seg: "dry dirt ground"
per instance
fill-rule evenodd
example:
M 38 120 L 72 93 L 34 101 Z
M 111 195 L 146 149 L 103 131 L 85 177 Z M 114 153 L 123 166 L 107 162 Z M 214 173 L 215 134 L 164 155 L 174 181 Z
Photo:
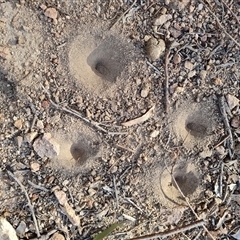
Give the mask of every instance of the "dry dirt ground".
M 19 239 L 90 239 L 116 222 L 124 224 L 110 233 L 106 239 L 129 239 L 179 228 L 191 224 L 188 230 L 167 237 L 167 239 L 240 239 L 240 192 L 239 171 L 240 137 L 239 81 L 240 73 L 239 53 L 240 41 L 240 2 L 236 0 L 117 0 L 102 1 L 98 0 L 0 0 L 0 207 L 1 221 L 7 220 L 16 231 Z M 204 220 L 204 224 L 194 226 L 198 220 Z M 13 237 L 4 238 L 2 229 L 2 239 L 18 239 Z

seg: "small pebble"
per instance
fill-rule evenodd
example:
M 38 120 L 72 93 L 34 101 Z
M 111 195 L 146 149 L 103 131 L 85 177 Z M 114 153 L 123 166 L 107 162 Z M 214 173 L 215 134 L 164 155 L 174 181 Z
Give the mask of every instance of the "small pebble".
M 54 8 L 47 8 L 46 10 L 45 8 L 44 15 L 50 18 L 56 23 L 57 23 L 57 21 L 58 11 Z
M 22 120 L 18 119 L 20 120 L 16 120 L 14 123 L 14 126 L 19 129 L 21 129 L 23 125 Z
M 184 66 L 185 68 L 191 71 L 193 68 L 193 64 L 189 61 L 185 61 Z
M 31 163 L 30 167 L 32 172 L 36 172 L 39 171 L 40 167 L 40 164 L 35 162 L 33 163 Z
M 152 61 L 155 61 L 160 58 L 160 56 L 164 53 L 165 49 L 165 42 L 161 39 L 151 38 L 147 41 L 146 46 L 146 50 L 147 54 Z
M 173 58 L 173 60 L 174 64 L 178 64 L 181 63 L 181 56 L 177 53 L 176 53 Z
M 239 99 L 234 96 L 235 95 L 228 94 L 226 97 L 228 105 L 229 105 L 229 107 L 231 110 L 236 107 L 239 103 Z

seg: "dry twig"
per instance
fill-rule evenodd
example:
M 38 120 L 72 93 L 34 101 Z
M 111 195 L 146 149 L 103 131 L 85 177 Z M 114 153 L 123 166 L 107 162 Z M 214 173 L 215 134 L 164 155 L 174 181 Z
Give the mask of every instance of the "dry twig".
M 35 227 L 37 236 L 39 239 L 41 235 L 40 234 L 38 225 L 34 211 L 34 208 L 32 204 L 31 203 L 30 199 L 26 190 L 22 183 L 20 182 L 21 181 L 16 178 L 18 177 L 15 177 L 13 173 L 7 170 L 8 175 L 12 177 L 18 184 L 21 188 L 25 195 L 27 199 L 29 208 L 31 212 Z
M 50 190 L 44 187 L 40 186 L 36 184 L 35 184 L 29 180 L 28 179 L 28 183 L 33 187 L 42 191 L 49 192 Z
M 134 0 L 134 1 L 128 9 L 118 18 L 116 22 L 115 21 L 109 29 L 110 30 L 125 16 L 135 4 L 136 4 L 137 0 Z
M 154 69 L 156 73 L 160 75 L 161 74 L 160 70 L 151 63 L 149 61 L 145 62 L 152 68 Z
M 199 216 L 197 214 L 191 205 L 188 199 L 184 194 L 178 184 L 174 176 L 170 170 L 169 169 L 165 159 L 164 160 L 164 164 L 165 162 L 166 169 L 171 176 L 178 190 L 184 199 L 191 210 L 197 219 L 200 220 Z M 215 239 L 205 226 L 204 224 L 203 226 L 204 230 L 206 231 L 213 240 L 215 240 Z
M 170 48 L 166 50 L 165 59 L 165 64 L 164 68 L 165 76 L 165 110 L 167 114 L 169 110 L 169 83 L 168 68 L 169 60 Z
M 240 47 L 240 43 L 235 40 L 227 31 L 218 18 L 214 12 L 207 6 L 203 0 L 200 0 L 202 3 L 215 19 L 220 27 L 227 36 L 239 47 Z
M 201 226 L 205 226 L 204 225 L 205 222 L 203 220 L 199 220 L 194 223 L 189 224 L 185 226 L 181 227 L 171 230 L 160 233 L 158 233 L 147 235 L 140 237 L 138 237 L 130 239 L 131 240 L 149 240 L 155 238 L 164 238 L 175 234 L 185 232 L 183 231 L 191 230 L 193 228 Z
M 116 203 L 117 211 L 119 208 L 119 201 L 117 189 L 116 184 L 116 179 L 114 175 L 113 178 L 114 189 L 115 193 Z
M 234 144 L 233 137 L 231 129 L 227 115 L 225 107 L 225 97 L 223 96 L 222 95 L 219 99 L 219 105 L 220 111 L 222 115 L 223 120 L 227 133 L 228 131 L 229 139 L 230 146 L 229 153 L 231 159 L 232 157 L 232 150 L 234 150 Z
M 41 86 L 45 92 L 48 98 L 48 99 L 53 106 L 57 109 L 65 112 L 75 116 L 76 117 L 80 118 L 81 120 L 90 125 L 91 125 L 101 131 L 108 134 L 109 135 L 118 135 L 127 134 L 127 132 L 110 132 L 100 126 L 101 124 L 95 121 L 88 119 L 84 117 L 78 112 L 75 110 L 68 108 L 60 106 L 54 102 L 52 101 L 51 96 L 48 90 L 41 84 Z
M 240 26 L 240 21 L 238 17 L 236 15 L 224 0 L 221 0 L 221 1 L 225 6 L 231 13 L 235 18 L 239 26 Z

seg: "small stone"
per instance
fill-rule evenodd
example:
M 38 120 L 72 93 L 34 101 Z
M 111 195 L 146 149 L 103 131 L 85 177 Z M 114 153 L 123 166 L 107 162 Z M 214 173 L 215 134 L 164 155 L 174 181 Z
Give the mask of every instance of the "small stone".
M 203 8 L 203 4 L 201 2 L 198 6 L 198 10 L 201 11 Z
M 88 190 L 88 194 L 91 196 L 95 195 L 97 191 L 91 188 Z
M 239 99 L 234 96 L 230 94 L 229 93 L 226 97 L 228 105 L 229 105 L 229 107 L 231 110 L 236 107 L 239 103 Z
M 36 139 L 33 145 L 34 149 L 39 156 L 43 158 L 44 157 L 55 157 L 59 155 L 60 150 L 60 146 L 52 137 L 50 133 L 44 133 L 44 135 L 43 136 Z
M 86 116 L 89 120 L 90 119 L 92 118 L 92 114 L 88 108 L 86 110 Z
M 155 61 L 164 53 L 165 49 L 165 42 L 161 39 L 157 39 L 152 37 L 152 38 L 149 39 L 146 44 L 146 50 L 147 54 L 152 61 Z
M 44 100 L 43 102 L 42 100 L 41 106 L 45 109 L 46 109 L 50 106 L 50 102 L 46 100 Z
M 224 147 L 222 146 L 217 146 L 219 147 L 215 147 L 217 148 L 215 149 L 217 154 L 221 155 L 225 155 L 226 152 Z
M 240 120 L 238 116 L 236 116 L 232 118 L 231 121 L 231 126 L 235 128 L 238 128 L 240 125 Z
M 111 169 L 111 173 L 116 173 L 118 171 L 118 167 L 114 165 Z
M 222 80 L 219 78 L 215 78 L 214 80 L 214 84 L 217 85 L 222 85 Z
M 189 7 L 189 12 L 192 13 L 194 11 L 195 7 L 191 5 Z
M 142 96 L 140 97 L 146 98 L 148 95 L 150 90 L 150 86 L 146 84 L 147 85 L 144 85 L 142 89 L 140 95 Z
M 24 238 L 25 236 L 26 229 L 27 227 L 25 222 L 23 221 L 21 221 L 16 230 L 17 235 L 21 238 Z
M 154 130 L 150 133 L 150 137 L 153 138 L 157 137 L 159 135 L 160 131 L 158 130 Z
M 172 15 L 170 14 L 164 14 L 155 19 L 153 25 L 158 26 L 162 25 L 168 21 L 168 20 L 172 19 Z
M 208 149 L 203 151 L 199 154 L 201 156 L 199 157 L 205 158 L 213 156 L 212 155 L 212 150 Z
M 37 135 L 39 133 L 35 132 L 32 132 L 25 134 L 24 139 L 24 141 L 28 142 L 26 143 L 31 143 Z
M 5 240 L 18 240 L 18 238 L 16 234 L 16 232 L 14 228 L 12 226 L 4 217 L 0 217 L 0 239 Z
M 14 126 L 19 129 L 21 129 L 23 125 L 22 120 L 18 119 L 20 120 L 16 120 L 14 123 Z
M 174 64 L 178 64 L 181 63 L 181 56 L 177 53 L 176 53 L 173 58 L 173 60 Z
M 0 45 L 0 57 L 6 60 L 10 58 L 10 52 L 9 48 L 5 47 L 1 47 Z
M 191 71 L 193 68 L 193 64 L 189 61 L 185 61 L 184 67 L 189 70 Z
M 175 89 L 174 93 L 177 94 L 185 92 L 184 91 L 184 87 L 179 86 L 178 85 Z
M 37 120 L 36 127 L 39 129 L 44 129 L 44 125 L 42 120 Z
M 56 20 L 58 15 L 58 11 L 54 8 L 47 8 L 46 10 L 45 8 L 44 15 L 54 20 Z
M 195 76 L 196 75 L 196 71 L 194 70 L 190 71 L 188 74 L 188 78 L 191 78 Z
M 23 138 L 22 136 L 17 136 L 15 139 L 16 145 L 17 143 L 18 148 L 20 148 L 22 144 Z
M 39 171 L 40 167 L 40 164 L 35 162 L 33 163 L 31 163 L 30 167 L 32 172 L 36 172 Z
M 171 28 L 170 31 L 171 34 L 175 39 L 179 37 L 182 33 L 181 31 L 174 28 Z
M 4 123 L 5 119 L 4 114 L 2 113 L 0 113 L 0 124 Z
M 58 233 L 54 233 L 49 240 L 65 240 L 65 238 L 62 234 Z
M 40 7 L 44 12 L 47 8 L 47 6 L 43 4 L 41 4 Z
M 205 70 L 201 70 L 200 73 L 200 77 L 202 80 L 206 80 L 205 79 L 207 75 L 207 71 Z

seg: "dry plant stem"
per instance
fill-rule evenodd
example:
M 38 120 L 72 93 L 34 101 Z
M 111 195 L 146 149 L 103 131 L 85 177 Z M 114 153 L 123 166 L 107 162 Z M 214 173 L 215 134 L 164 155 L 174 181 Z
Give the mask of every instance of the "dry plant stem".
M 170 49 L 168 49 L 166 50 L 165 59 L 165 64 L 164 68 L 165 76 L 165 110 L 167 114 L 169 110 L 169 82 L 168 69 L 169 59 Z
M 50 190 L 44 187 L 37 185 L 33 183 L 29 180 L 28 179 L 28 183 L 35 188 L 41 190 L 42 191 L 49 192 Z
M 147 63 L 150 67 L 154 69 L 156 73 L 160 75 L 161 74 L 160 70 L 148 61 L 147 62 Z
M 188 199 L 183 193 L 178 184 L 175 178 L 169 169 L 165 159 L 164 158 L 164 163 L 166 167 L 166 169 L 171 176 L 178 190 L 184 199 L 191 210 L 197 219 L 200 220 L 200 219 L 196 212 L 195 212 Z M 213 240 L 215 240 L 215 239 L 205 226 L 203 225 L 204 230 L 206 231 Z
M 116 179 L 114 175 L 113 178 L 114 189 L 115 193 L 116 203 L 117 211 L 119 208 L 119 203 L 117 190 L 116 183 Z
M 82 120 L 86 123 L 92 125 L 99 130 L 110 135 L 119 135 L 126 134 L 126 132 L 110 132 L 101 127 L 99 123 L 92 120 L 90 120 L 84 117 L 76 111 L 72 109 L 64 107 L 59 106 L 59 105 L 52 101 L 50 93 L 49 93 L 45 87 L 41 84 L 42 87 L 47 95 L 48 98 L 50 102 L 55 108 L 70 114 L 75 116 L 76 117 L 80 118 Z
M 40 234 L 38 225 L 34 211 L 34 209 L 33 205 L 32 205 L 29 197 L 27 191 L 26 191 L 24 186 L 23 185 L 14 175 L 14 174 L 7 170 L 8 175 L 12 177 L 18 184 L 21 188 L 25 195 L 27 199 L 29 208 L 31 212 L 34 223 L 36 230 L 37 237 L 40 238 L 41 235 Z
M 199 220 L 194 223 L 189 224 L 185 226 L 181 227 L 171 230 L 160 233 L 153 234 L 147 235 L 140 237 L 138 237 L 130 239 L 128 240 L 149 240 L 155 238 L 163 238 L 176 234 L 181 233 L 185 231 L 190 230 L 193 228 L 201 226 L 205 226 L 204 225 L 205 222 L 203 220 Z
M 137 0 L 134 0 L 134 1 L 128 9 L 117 19 L 115 23 L 113 23 L 111 27 L 108 29 L 111 30 L 124 16 L 125 15 L 126 15 L 135 4 L 136 4 Z
M 219 193 L 219 194 L 222 199 L 223 191 L 223 172 L 224 164 L 225 163 L 221 162 L 221 169 L 219 179 L 219 188 L 220 186 Z
M 224 0 L 221 0 L 221 1 L 225 6 L 231 13 L 235 18 L 237 21 L 238 25 L 240 25 L 240 20 L 239 19 L 229 6 L 227 4 Z
M 222 95 L 219 99 L 219 105 L 220 111 L 222 115 L 223 121 L 227 132 L 228 132 L 230 144 L 231 150 L 235 149 L 234 148 L 233 136 L 232 133 L 228 118 L 226 113 L 225 106 L 225 97 L 223 96 Z M 230 158 L 232 155 L 232 153 L 230 153 Z
M 227 136 L 222 140 L 214 146 L 213 145 L 213 149 L 215 149 L 223 143 L 229 138 L 229 135 Z
M 240 43 L 237 42 L 226 30 L 224 26 L 223 26 L 218 18 L 212 10 L 207 6 L 203 0 L 200 0 L 204 5 L 206 8 L 211 14 L 215 19 L 220 27 L 227 36 L 239 47 L 240 47 Z

